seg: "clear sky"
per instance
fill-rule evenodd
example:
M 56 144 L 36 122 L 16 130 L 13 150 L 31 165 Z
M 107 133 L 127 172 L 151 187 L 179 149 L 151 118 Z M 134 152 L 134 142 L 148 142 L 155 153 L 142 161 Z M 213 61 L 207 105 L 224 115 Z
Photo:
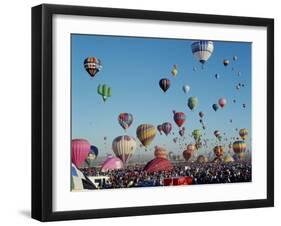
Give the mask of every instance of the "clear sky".
M 200 152 L 209 152 L 215 143 L 214 131 L 219 130 L 229 142 L 230 137 L 239 136 L 235 128 L 247 128 L 251 135 L 251 43 L 214 41 L 214 51 L 202 70 L 201 65 L 191 52 L 191 47 L 192 40 L 122 37 L 72 34 L 71 38 L 72 58 L 72 138 L 85 138 L 98 147 L 101 155 L 112 154 L 111 145 L 115 137 L 126 134 L 136 138 L 136 129 L 140 124 L 148 123 L 156 126 L 165 122 L 172 122 L 174 135 L 162 136 L 158 133 L 148 149 L 152 148 L 156 145 L 164 146 L 170 151 L 180 153 L 184 150 L 172 141 L 174 137 L 179 137 L 178 128 L 173 119 L 173 110 L 185 112 L 186 143 L 194 142 L 190 135 L 194 129 L 201 129 L 204 134 L 203 139 L 210 139 L 209 149 Z M 86 57 L 97 57 L 102 61 L 103 69 L 92 79 L 84 68 L 83 63 Z M 118 122 L 118 115 L 123 112 L 133 113 L 134 121 L 130 128 L 125 132 Z M 98 84 L 106 84 L 112 88 L 112 95 L 105 103 L 97 92 Z M 162 78 L 169 78 L 172 84 L 165 94 L 160 88 L 158 81 Z M 198 97 L 199 103 L 196 109 L 192 112 L 187 106 L 187 99 L 192 96 Z M 216 112 L 211 108 L 222 97 L 227 98 L 227 105 Z M 203 111 L 206 130 L 202 129 L 198 115 L 198 111 Z M 178 65 L 178 73 L 176 77 L 171 76 L 171 71 L 174 64 Z M 181 87 L 187 83 L 191 88 L 187 95 L 183 92 Z M 151 155 L 153 151 L 144 152 L 144 149 L 138 148 L 137 154 Z M 223 59 L 227 59 L 231 62 L 226 68 L 223 64 Z M 235 88 L 238 83 L 246 85 L 238 90 Z M 238 61 L 233 61 L 233 55 L 238 57 Z M 220 75 L 219 79 L 214 78 L 216 73 Z M 250 134 L 247 143 L 250 149 Z M 241 76 L 237 75 L 240 70 Z M 196 72 L 192 69 L 196 67 Z M 235 98 L 236 103 L 232 103 Z M 104 142 L 104 137 L 108 138 Z M 241 107 L 245 104 L 246 108 Z

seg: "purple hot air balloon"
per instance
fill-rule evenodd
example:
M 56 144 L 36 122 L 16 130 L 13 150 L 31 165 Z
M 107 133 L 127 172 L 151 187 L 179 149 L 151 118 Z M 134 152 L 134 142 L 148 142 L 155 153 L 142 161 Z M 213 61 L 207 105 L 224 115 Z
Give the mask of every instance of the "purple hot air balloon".
M 162 129 L 165 134 L 166 135 L 167 135 L 171 132 L 172 128 L 172 124 L 168 122 L 166 122 L 162 124 Z
M 121 159 L 117 157 L 115 157 L 109 156 L 102 165 L 101 167 L 101 171 L 104 172 L 106 172 L 112 170 L 120 169 L 124 168 L 124 165 Z
M 73 139 L 72 142 L 72 163 L 75 164 L 75 165 L 78 169 L 81 165 L 86 159 L 91 149 L 90 148 L 90 144 L 87 140 L 83 139 Z

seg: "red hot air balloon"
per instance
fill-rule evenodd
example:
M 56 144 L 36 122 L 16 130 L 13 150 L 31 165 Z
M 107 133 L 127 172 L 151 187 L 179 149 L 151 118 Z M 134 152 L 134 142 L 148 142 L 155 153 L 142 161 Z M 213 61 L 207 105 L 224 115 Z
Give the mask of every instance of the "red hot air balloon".
M 186 150 L 183 151 L 183 156 L 186 161 L 188 161 L 190 159 L 196 148 L 196 146 L 192 144 L 188 144 Z
M 162 129 L 165 134 L 166 135 L 167 135 L 171 132 L 172 128 L 172 124 L 168 122 L 166 122 L 162 124 Z
M 173 166 L 169 160 L 161 158 L 155 158 L 147 163 L 143 170 L 149 173 L 153 172 L 164 171 L 171 171 L 173 168 Z
M 219 104 L 221 108 L 223 108 L 227 102 L 225 98 L 220 98 L 218 102 L 218 104 Z
M 174 120 L 175 122 L 178 126 L 179 127 L 180 127 L 184 124 L 186 117 L 184 113 L 183 112 L 179 112 L 173 111 L 174 116 Z
M 72 153 L 71 155 L 72 159 L 72 163 L 78 168 L 80 167 L 83 162 L 87 159 L 88 155 L 91 150 L 90 148 L 90 144 L 87 140 L 83 139 L 73 139 L 72 142 Z

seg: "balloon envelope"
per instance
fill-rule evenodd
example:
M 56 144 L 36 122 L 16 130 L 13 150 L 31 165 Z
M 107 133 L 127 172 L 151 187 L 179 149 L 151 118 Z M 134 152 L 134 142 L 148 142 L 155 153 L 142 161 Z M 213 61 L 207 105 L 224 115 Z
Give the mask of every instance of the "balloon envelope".
M 98 58 L 94 57 L 89 57 L 84 60 L 84 67 L 87 72 L 88 72 L 91 77 L 93 77 L 102 69 L 102 65 L 100 60 Z
M 122 128 L 126 130 L 127 129 L 129 128 L 133 121 L 133 115 L 129 113 L 121 113 L 120 115 L 119 113 L 118 120 L 118 121 Z
M 164 78 L 160 80 L 159 83 L 160 88 L 165 92 L 169 89 L 170 85 L 170 80 L 165 78 Z
M 172 128 L 172 124 L 168 122 L 166 122 L 162 124 L 162 130 L 165 134 L 166 135 L 167 135 L 171 132 Z
M 155 158 L 147 163 L 143 170 L 149 173 L 151 173 L 161 171 L 171 171 L 173 168 L 173 166 L 169 160 L 161 158 Z
M 156 129 L 153 125 L 147 124 L 142 124 L 140 125 L 139 125 L 136 131 L 137 136 L 141 143 L 146 147 L 152 142 L 156 135 Z
M 200 63 L 204 64 L 211 56 L 213 52 L 214 48 L 213 42 L 212 41 L 202 40 L 200 41 L 196 41 L 191 44 L 191 49 L 194 56 Z
M 90 145 L 88 141 L 84 139 L 73 139 L 72 142 L 72 155 L 71 153 L 72 160 L 72 164 L 73 162 L 78 169 L 84 161 L 85 161 L 87 157 L 89 152 L 90 152 Z
M 122 169 L 124 168 L 124 164 L 123 164 L 122 160 L 117 157 L 110 157 L 112 156 L 108 157 L 102 165 L 101 168 L 101 172 L 105 172 L 115 170 Z
M 136 140 L 132 137 L 126 135 L 124 136 L 119 136 L 114 139 L 112 143 L 112 149 L 116 156 L 116 157 L 120 158 L 123 162 L 124 163 L 126 163 L 134 153 L 136 148 Z

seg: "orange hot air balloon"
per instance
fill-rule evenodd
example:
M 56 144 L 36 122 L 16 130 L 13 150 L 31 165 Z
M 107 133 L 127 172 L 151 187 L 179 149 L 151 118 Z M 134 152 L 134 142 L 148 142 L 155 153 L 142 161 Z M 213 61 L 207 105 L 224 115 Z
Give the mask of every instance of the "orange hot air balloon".
M 155 146 L 154 156 L 157 158 L 167 159 L 167 150 L 162 147 L 158 146 Z
M 215 155 L 216 155 L 217 158 L 221 158 L 224 154 L 224 150 L 223 146 L 219 145 L 220 146 L 215 146 L 213 150 Z

